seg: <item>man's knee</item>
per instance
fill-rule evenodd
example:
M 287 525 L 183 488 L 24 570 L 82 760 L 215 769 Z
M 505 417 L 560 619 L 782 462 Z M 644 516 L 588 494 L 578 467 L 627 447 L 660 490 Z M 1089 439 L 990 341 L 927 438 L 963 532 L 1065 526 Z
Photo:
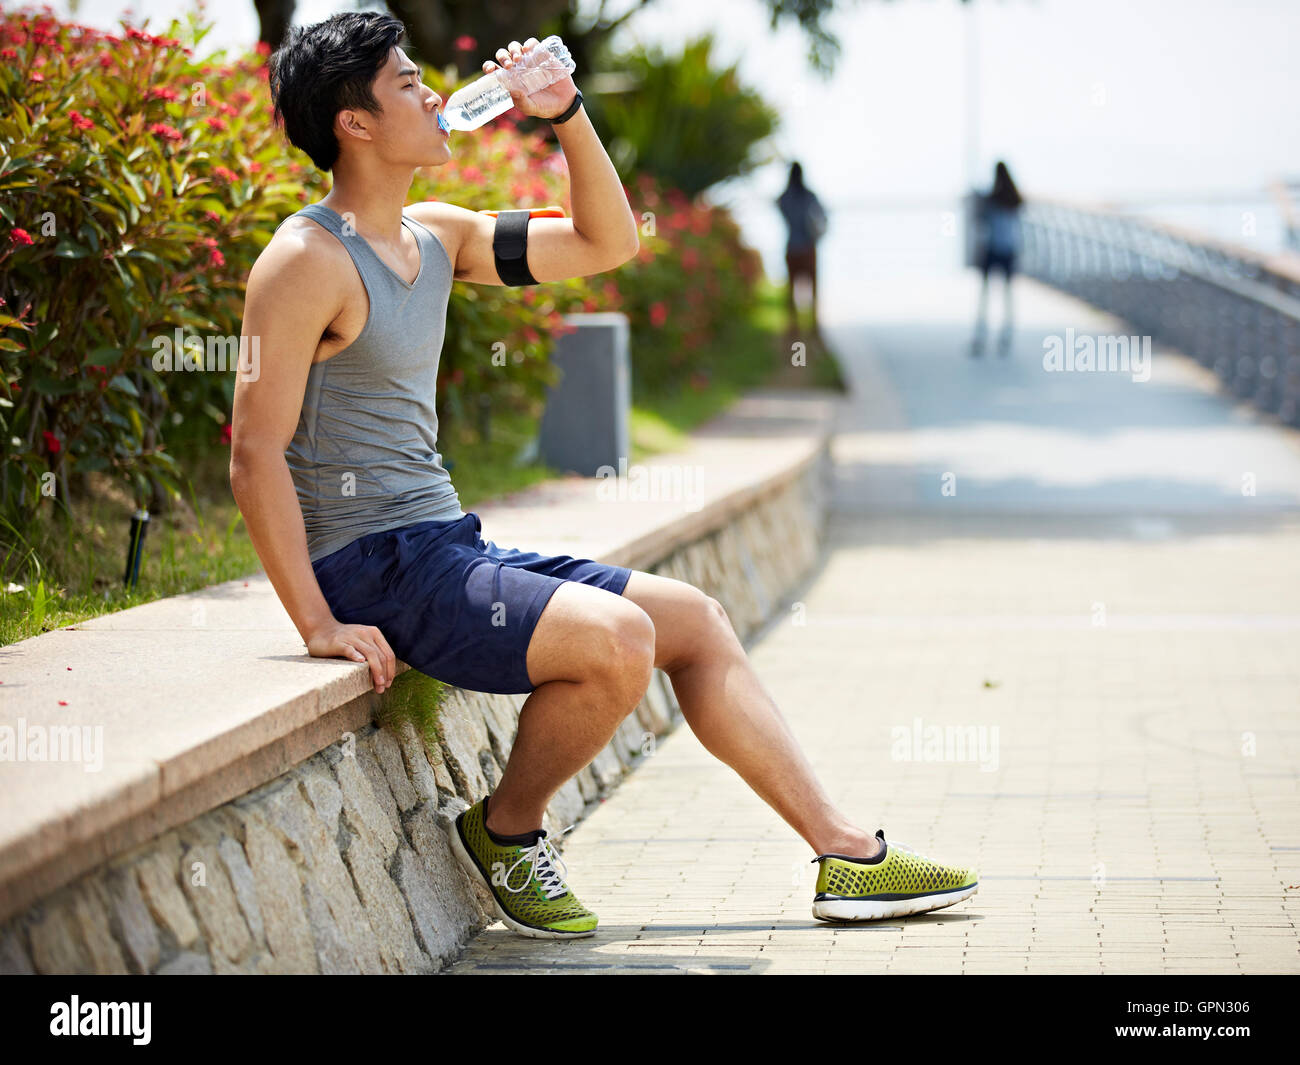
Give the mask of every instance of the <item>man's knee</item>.
M 704 599 L 703 610 L 705 617 L 705 624 L 704 629 L 709 640 L 720 640 L 723 644 L 739 643 L 734 627 L 726 610 L 720 601 L 711 596 L 701 593 Z
M 655 651 L 655 629 L 649 614 L 629 600 L 623 600 L 598 622 L 602 629 L 600 645 L 601 649 L 595 664 L 603 676 L 622 689 L 640 694 L 648 686 L 653 670 Z

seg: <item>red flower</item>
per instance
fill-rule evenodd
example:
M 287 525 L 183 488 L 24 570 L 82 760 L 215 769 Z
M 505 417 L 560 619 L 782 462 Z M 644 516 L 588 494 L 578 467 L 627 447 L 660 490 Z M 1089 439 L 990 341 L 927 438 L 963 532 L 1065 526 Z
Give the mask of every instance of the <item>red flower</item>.
M 666 322 L 668 315 L 668 310 L 666 304 L 661 301 L 659 301 L 651 305 L 649 315 L 651 323 L 656 327 L 660 327 Z
M 231 170 L 223 166 L 215 166 L 212 172 L 214 176 L 219 178 L 227 183 L 232 183 L 237 180 L 237 175 Z
M 182 139 L 182 135 L 180 131 L 174 127 L 165 123 L 152 123 L 149 128 L 149 132 L 165 140 L 172 141 L 178 141 Z
M 477 45 L 476 39 L 472 36 L 468 35 L 461 35 L 454 40 L 454 47 L 460 51 L 466 51 L 473 50 Z
M 480 181 L 483 175 L 481 171 L 478 167 L 471 164 L 463 168 L 461 172 L 461 177 L 466 181 L 471 183 Z
M 68 112 L 74 128 L 81 130 L 86 130 L 94 127 L 94 122 L 82 115 L 76 109 Z
M 14 228 L 11 232 L 11 241 L 17 244 L 27 246 L 32 245 L 33 241 L 29 234 L 24 229 L 18 228 Z
M 266 56 L 270 55 L 271 51 L 271 47 L 269 43 L 264 41 L 259 41 L 256 46 L 256 50 L 259 55 Z
M 160 87 L 155 87 L 150 88 L 146 94 L 146 99 L 163 99 L 169 101 L 175 101 L 179 99 L 179 95 L 176 90 L 166 86 Z
M 531 327 L 524 327 L 523 332 L 525 337 L 528 342 L 533 344 L 537 343 L 540 338 L 536 330 Z
M 228 422 L 221 426 L 220 431 L 220 442 L 224 445 L 230 445 L 232 437 L 232 424 Z
M 58 453 L 61 449 L 61 444 L 58 438 L 51 432 L 47 430 L 42 433 L 48 451 L 52 454 Z
M 225 121 L 218 117 L 208 117 L 206 121 L 207 126 L 212 129 L 218 131 L 224 131 L 228 128 Z

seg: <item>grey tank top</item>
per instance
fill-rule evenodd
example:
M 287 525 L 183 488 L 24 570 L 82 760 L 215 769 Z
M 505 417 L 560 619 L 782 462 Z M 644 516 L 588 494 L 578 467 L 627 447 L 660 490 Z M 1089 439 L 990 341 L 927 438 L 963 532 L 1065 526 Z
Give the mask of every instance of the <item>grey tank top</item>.
M 365 239 L 353 231 L 345 233 L 343 216 L 321 204 L 312 204 L 296 212 L 323 226 L 341 241 L 356 266 L 369 297 L 369 313 L 360 335 L 341 352 L 310 367 L 298 426 L 285 454 L 304 518 L 310 559 L 313 563 L 366 535 L 426 521 L 459 519 L 466 516 L 437 449 L 438 421 L 435 409 L 435 389 L 453 272 L 452 264 L 439 238 L 418 222 L 403 215 L 402 223 L 415 234 L 420 252 L 420 272 L 410 285 L 381 260 Z

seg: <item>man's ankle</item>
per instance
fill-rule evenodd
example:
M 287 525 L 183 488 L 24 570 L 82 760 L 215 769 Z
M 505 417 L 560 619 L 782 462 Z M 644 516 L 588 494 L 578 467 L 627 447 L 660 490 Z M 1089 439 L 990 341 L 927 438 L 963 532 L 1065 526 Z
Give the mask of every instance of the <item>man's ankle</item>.
M 837 854 L 852 858 L 873 859 L 881 853 L 882 845 L 880 840 L 868 833 L 858 830 L 853 830 L 832 836 L 820 842 L 824 844 L 818 854 Z
M 541 828 L 541 819 L 531 815 L 513 815 L 510 810 L 504 809 L 498 804 L 493 804 L 492 799 L 496 796 L 488 795 L 484 801 L 484 824 L 491 836 L 507 838 L 525 835 L 536 831 Z

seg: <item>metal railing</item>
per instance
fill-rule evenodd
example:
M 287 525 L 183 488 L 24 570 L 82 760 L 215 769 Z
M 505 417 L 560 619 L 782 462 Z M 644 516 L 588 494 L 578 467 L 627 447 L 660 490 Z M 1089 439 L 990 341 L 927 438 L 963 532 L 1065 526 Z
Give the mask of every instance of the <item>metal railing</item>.
M 1300 270 L 1295 265 L 1149 220 L 1101 210 L 1046 202 L 1027 203 L 1022 213 L 1024 273 L 1131 323 L 1140 331 L 1193 357 L 1216 373 L 1230 392 L 1291 425 L 1300 426 Z

